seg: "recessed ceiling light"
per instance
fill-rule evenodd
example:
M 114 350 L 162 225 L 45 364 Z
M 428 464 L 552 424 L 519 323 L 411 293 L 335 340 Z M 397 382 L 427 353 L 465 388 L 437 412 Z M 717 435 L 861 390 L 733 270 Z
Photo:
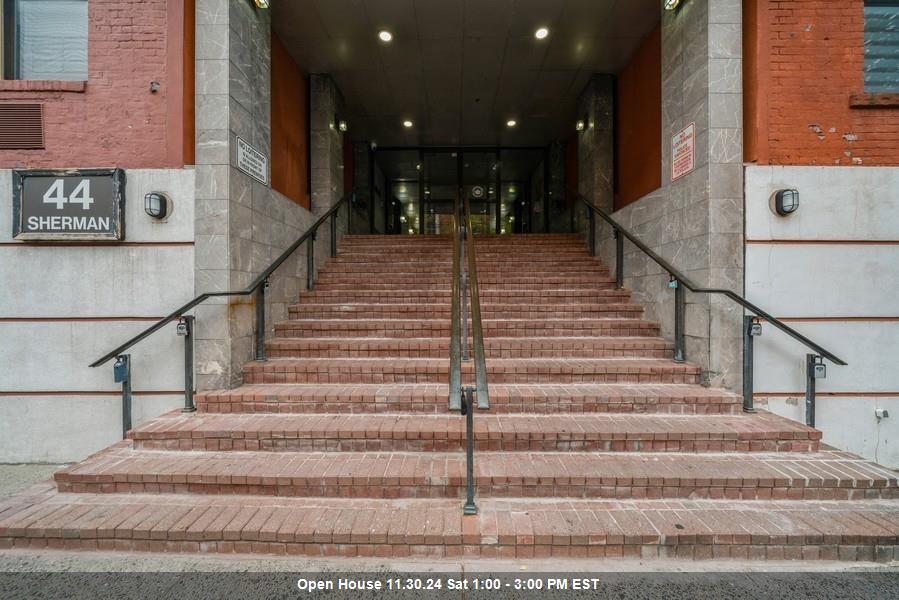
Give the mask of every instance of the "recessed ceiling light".
M 407 119 L 403 121 L 403 125 L 405 128 L 409 128 L 413 127 L 414 124 L 413 121 Z
M 507 127 L 512 128 L 517 126 L 517 121 L 514 119 L 509 119 L 506 123 Z
M 536 38 L 541 40 L 546 38 L 549 34 L 549 29 L 545 27 L 541 27 L 536 30 L 534 34 Z
M 393 38 L 393 34 L 387 30 L 380 30 L 378 33 L 378 38 L 383 42 L 391 42 Z

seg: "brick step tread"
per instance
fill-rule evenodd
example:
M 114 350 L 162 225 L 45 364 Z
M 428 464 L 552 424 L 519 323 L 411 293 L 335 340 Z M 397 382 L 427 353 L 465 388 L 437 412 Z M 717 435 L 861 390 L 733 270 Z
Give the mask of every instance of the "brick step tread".
M 592 500 L 478 499 L 479 515 L 462 516 L 458 500 L 402 500 L 216 496 L 171 494 L 129 495 L 49 493 L 33 501 L 14 497 L 0 515 L 0 548 L 51 548 L 82 550 L 229 553 L 395 558 L 400 557 L 446 558 L 480 556 L 486 558 L 669 558 L 688 559 L 851 560 L 888 562 L 899 559 L 899 503 L 886 500 L 843 502 L 672 500 Z
M 487 358 L 488 379 L 493 382 L 511 383 L 584 382 L 602 381 L 613 382 L 647 382 L 698 383 L 699 366 L 653 358 L 604 358 Z M 419 358 L 272 358 L 264 362 L 254 361 L 244 365 L 244 380 L 248 383 L 272 383 L 309 382 L 336 383 L 369 382 L 374 383 L 448 381 L 450 362 L 445 359 Z M 474 373 L 474 362 L 462 362 L 463 377 Z
M 562 305 L 604 301 L 610 298 L 625 302 L 632 296 L 628 290 L 608 289 L 593 289 L 571 290 L 559 289 L 522 291 L 500 290 L 482 290 L 481 295 L 482 303 L 493 301 L 517 305 Z M 376 301 L 380 303 L 409 304 L 420 302 L 433 303 L 448 303 L 451 296 L 451 288 L 415 291 L 403 288 L 387 294 L 376 290 L 326 290 L 316 289 L 309 292 L 305 291 L 300 294 L 300 298 L 310 301 L 333 302 L 367 302 Z
M 349 303 L 315 304 L 309 303 L 288 306 L 288 317 L 307 318 L 352 319 L 381 318 L 403 319 L 410 318 L 450 318 L 451 306 L 449 302 L 441 304 L 379 304 Z M 580 318 L 584 316 L 598 315 L 629 318 L 639 318 L 643 313 L 643 306 L 635 304 L 609 302 L 590 305 L 550 305 L 534 306 L 523 304 L 516 305 L 485 303 L 481 304 L 482 319 L 491 319 L 515 318 L 520 319 L 542 319 L 548 316 L 556 319 L 563 318 Z
M 490 385 L 491 413 L 598 413 L 732 414 L 742 411 L 742 397 L 726 391 L 693 384 L 599 383 L 581 384 L 504 384 L 495 382 Z M 339 412 L 362 413 L 402 412 L 443 414 L 447 412 L 448 386 L 439 383 L 375 384 L 295 384 L 245 384 L 234 389 L 198 392 L 196 399 L 200 411 L 222 413 L 328 413 Z
M 446 303 L 423 302 L 412 304 L 402 304 L 371 302 L 305 302 L 288 306 L 291 311 L 306 309 L 313 310 L 331 310 L 350 313 L 355 312 L 381 310 L 391 310 L 399 313 L 412 312 L 438 312 L 449 309 Z M 547 313 L 553 314 L 559 311 L 574 312 L 590 312 L 616 310 L 643 311 L 643 307 L 639 304 L 623 302 L 597 302 L 595 303 L 572 303 L 535 305 L 529 309 L 534 312 Z M 505 310 L 522 311 L 522 304 L 488 301 L 481 300 L 481 310 L 501 311 Z
M 363 265 L 375 268 L 393 267 L 417 270 L 424 265 L 431 265 L 452 268 L 452 252 L 447 252 L 417 254 L 413 257 L 399 255 L 395 258 L 385 262 L 380 254 L 350 253 L 340 254 L 327 264 L 327 268 L 358 268 Z M 483 268 L 498 268 L 502 265 L 513 264 L 525 264 L 532 265 L 555 264 L 568 267 L 603 267 L 604 263 L 599 258 L 586 255 L 576 256 L 565 254 L 540 253 L 532 254 L 516 253 L 511 255 L 482 252 L 477 255 L 478 261 L 484 263 Z M 483 266 L 479 264 L 479 271 Z
M 605 372 L 646 374 L 659 372 L 682 373 L 699 373 L 699 367 L 688 363 L 676 363 L 670 360 L 647 358 L 549 358 L 539 358 L 487 359 L 487 370 L 499 373 L 566 372 Z M 300 359 L 278 358 L 265 361 L 252 361 L 244 366 L 244 371 L 289 372 L 329 372 L 334 373 L 347 372 L 356 373 L 371 372 L 375 373 L 408 372 L 448 372 L 450 362 L 445 359 L 417 358 L 399 358 L 387 360 L 380 358 L 306 358 Z M 463 372 L 471 371 L 471 362 L 464 362 Z
M 430 271 L 452 273 L 452 256 L 445 260 L 439 260 L 422 257 L 405 261 L 393 260 L 387 261 L 381 260 L 369 262 L 353 261 L 337 258 L 327 264 L 323 272 L 333 273 L 404 272 L 414 274 Z M 479 256 L 478 273 L 502 273 L 512 266 L 525 266 L 532 271 L 549 272 L 553 269 L 578 273 L 585 273 L 609 270 L 596 259 L 568 259 L 558 260 L 551 257 L 535 256 L 531 257 L 517 257 L 513 259 L 483 259 Z
M 659 324 L 636 318 L 608 317 L 585 319 L 504 319 L 482 318 L 485 337 L 515 337 L 528 338 L 587 337 L 597 336 L 606 337 L 659 337 Z M 291 319 L 274 324 L 276 336 L 305 337 L 337 336 L 342 337 L 448 337 L 450 333 L 450 320 L 409 318 L 403 319 L 325 319 Z
M 473 428 L 477 450 L 548 450 L 698 452 L 816 451 L 822 433 L 766 411 L 753 415 L 688 416 L 628 415 L 575 415 L 478 414 Z M 266 414 L 190 414 L 174 411 L 137 427 L 127 435 L 141 449 L 226 451 L 261 450 L 273 451 L 296 450 L 351 451 L 395 450 L 442 451 L 463 449 L 466 434 L 464 420 L 453 414 L 435 415 L 417 415 L 405 413 L 357 415 L 337 414 L 298 415 Z
M 691 498 L 853 500 L 899 497 L 895 472 L 843 452 L 793 453 L 717 453 L 479 452 L 473 468 L 478 496 L 522 497 Z M 358 497 L 464 497 L 466 463 L 464 453 L 410 452 L 234 452 L 135 450 L 127 439 L 53 475 L 60 491 L 118 493 L 188 493 Z
M 651 321 L 635 318 L 609 317 L 589 317 L 587 318 L 578 318 L 542 319 L 539 324 L 530 319 L 517 319 L 507 318 L 487 319 L 483 320 L 485 326 L 494 324 L 514 328 L 525 328 L 545 325 L 549 326 L 554 325 L 571 328 L 595 326 L 619 326 L 649 329 L 658 328 L 658 323 Z M 422 327 L 431 326 L 449 326 L 450 319 L 430 319 L 420 318 L 412 319 L 404 318 L 396 319 L 380 318 L 378 319 L 360 319 L 357 324 L 362 323 L 393 325 L 409 324 Z M 314 322 L 326 324 L 330 321 L 335 321 L 338 325 L 343 320 L 329 319 L 297 319 L 283 320 L 275 326 L 304 325 Z
M 418 281 L 414 277 L 401 282 L 380 282 L 369 279 L 355 282 L 316 281 L 315 290 L 332 291 L 367 291 L 376 290 L 385 293 L 391 293 L 395 291 L 416 292 L 441 291 L 445 292 L 451 290 L 451 279 L 444 283 L 430 283 Z M 579 281 L 573 282 L 553 283 L 554 288 L 562 287 L 567 289 L 585 292 L 604 290 L 614 290 L 614 280 L 604 281 L 599 280 L 589 281 Z M 533 292 L 540 287 L 531 282 L 504 282 L 500 283 L 490 283 L 484 291 L 494 292 L 501 291 L 526 293 Z
M 548 273 L 543 275 L 528 273 L 509 274 L 499 273 L 478 274 L 478 283 L 486 286 L 500 285 L 504 287 L 526 285 L 539 287 L 543 286 L 566 285 L 581 287 L 614 283 L 614 279 L 603 273 L 592 272 L 584 275 L 560 273 Z M 374 281 L 380 285 L 414 283 L 418 285 L 435 285 L 452 281 L 451 273 L 429 273 L 425 274 L 405 273 L 325 273 L 318 275 L 314 284 L 325 286 L 354 284 Z
M 598 357 L 602 356 L 671 358 L 672 344 L 660 338 L 642 337 L 598 337 L 540 338 L 490 337 L 485 339 L 485 346 L 488 357 L 507 358 L 523 358 L 543 356 L 554 357 Z M 446 358 L 449 351 L 449 340 L 446 336 L 425 338 L 399 338 L 343 337 L 327 338 L 277 337 L 266 341 L 267 352 L 290 357 L 292 352 L 303 356 L 338 357 L 394 356 L 401 357 Z

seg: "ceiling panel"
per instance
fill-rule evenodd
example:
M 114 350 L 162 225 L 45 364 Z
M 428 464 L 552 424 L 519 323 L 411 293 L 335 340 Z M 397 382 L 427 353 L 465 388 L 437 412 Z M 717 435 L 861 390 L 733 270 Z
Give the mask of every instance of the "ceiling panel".
M 419 38 L 428 39 L 443 39 L 459 37 L 463 30 L 463 14 L 464 4 L 458 1 L 438 0 L 414 0 L 414 7 Z
M 366 16 L 361 0 L 315 0 L 314 4 L 323 25 L 329 37 L 351 37 L 355 36 L 364 37 L 371 31 L 371 27 Z
M 507 37 L 512 21 L 514 4 L 514 0 L 465 0 L 464 7 L 464 35 L 472 37 Z
M 648 33 L 660 22 L 659 0 L 296 0 L 273 3 L 273 27 L 303 71 L 333 74 L 346 99 L 351 134 L 356 140 L 375 139 L 382 145 L 410 144 L 540 144 L 569 135 L 577 98 L 592 73 L 618 73 Z M 388 45 L 377 40 L 377 31 L 383 27 L 394 33 L 394 41 Z M 538 26 L 550 27 L 550 37 L 537 41 L 532 34 Z M 403 118 L 413 118 L 416 127 L 408 131 L 401 126 Z M 510 116 L 519 120 L 519 127 L 511 130 L 504 125 Z

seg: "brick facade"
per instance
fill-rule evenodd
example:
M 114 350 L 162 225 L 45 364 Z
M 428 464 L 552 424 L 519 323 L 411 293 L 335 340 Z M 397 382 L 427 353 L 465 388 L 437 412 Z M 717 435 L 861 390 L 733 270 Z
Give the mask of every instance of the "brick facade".
M 45 150 L 8 150 L 0 152 L 0 168 L 28 168 L 114 166 L 128 168 L 180 166 L 184 164 L 186 141 L 183 122 L 185 112 L 183 71 L 185 2 L 158 0 L 91 0 L 89 4 L 88 81 L 83 85 L 78 82 L 38 82 L 0 81 L 0 102 L 36 102 L 44 104 Z M 151 82 L 158 82 L 158 91 L 151 92 Z
M 853 98 L 864 91 L 864 0 L 785 0 L 781 1 L 745 0 L 744 5 L 746 160 L 766 164 L 791 165 L 859 165 L 874 166 L 899 164 L 899 109 L 892 106 L 864 107 L 852 106 L 865 98 Z

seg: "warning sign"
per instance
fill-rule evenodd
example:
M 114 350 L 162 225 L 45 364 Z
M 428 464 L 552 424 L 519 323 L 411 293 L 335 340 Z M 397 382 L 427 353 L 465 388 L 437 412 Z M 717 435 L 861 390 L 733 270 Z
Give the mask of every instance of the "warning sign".
M 672 182 L 692 172 L 695 168 L 695 123 L 690 123 L 687 127 L 675 134 L 672 138 L 671 150 L 672 170 Z

